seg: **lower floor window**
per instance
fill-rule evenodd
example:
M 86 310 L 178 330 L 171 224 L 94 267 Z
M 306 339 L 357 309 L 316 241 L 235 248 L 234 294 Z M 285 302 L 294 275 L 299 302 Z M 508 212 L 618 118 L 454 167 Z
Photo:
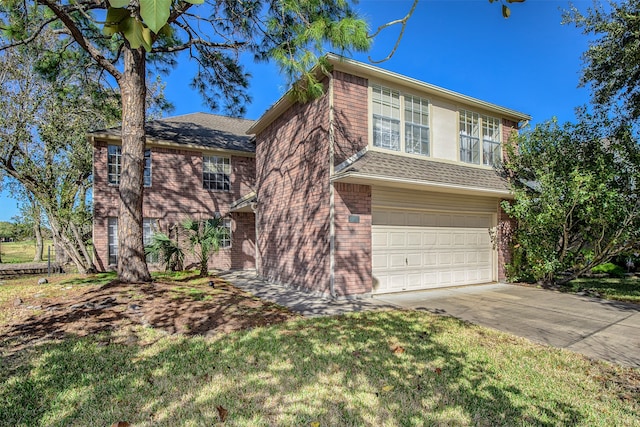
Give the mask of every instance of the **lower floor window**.
M 226 217 L 223 221 L 223 225 L 226 230 L 226 234 L 223 237 L 220 243 L 220 247 L 223 248 L 230 248 L 231 246 L 231 219 Z
M 118 261 L 118 218 L 113 217 L 108 219 L 108 261 L 109 265 L 116 265 Z M 145 218 L 143 220 L 143 241 L 144 245 L 150 244 L 153 234 L 158 231 L 157 219 Z M 148 254 L 146 259 L 148 263 L 157 263 L 158 259 L 157 255 Z
M 108 263 L 111 265 L 117 265 L 118 249 L 118 230 L 117 232 L 118 225 L 117 218 L 108 218 Z
M 158 220 L 150 218 L 144 218 L 143 221 L 143 242 L 145 246 L 151 244 L 153 236 L 158 230 Z M 155 254 L 147 254 L 146 259 L 147 263 L 159 263 L 159 258 L 157 253 Z

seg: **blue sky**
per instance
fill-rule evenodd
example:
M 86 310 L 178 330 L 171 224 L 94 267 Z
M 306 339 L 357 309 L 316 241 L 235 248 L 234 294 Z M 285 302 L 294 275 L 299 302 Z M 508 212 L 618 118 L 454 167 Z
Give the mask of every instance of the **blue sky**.
M 578 87 L 582 63 L 581 56 L 588 46 L 588 38 L 572 25 L 561 25 L 562 10 L 569 8 L 569 1 L 541 0 L 529 0 L 521 4 L 511 4 L 512 15 L 509 19 L 502 18 L 500 2 L 491 4 L 486 0 L 421 0 L 407 27 L 399 48 L 390 60 L 376 65 L 382 68 L 531 115 L 533 125 L 556 116 L 561 122 L 574 120 L 574 108 L 586 104 L 589 99 L 588 89 Z M 253 100 L 247 109 L 246 118 L 256 119 L 287 90 L 286 82 L 279 74 L 276 66 L 245 60 L 245 64 L 252 77 L 250 90 Z M 166 79 L 166 95 L 176 107 L 172 115 L 208 110 L 197 93 L 190 89 L 188 83 L 195 65 L 184 59 Z M 370 23 L 372 29 L 392 20 L 402 18 L 410 9 L 412 0 L 361 0 L 356 8 Z M 375 60 L 383 59 L 389 54 L 397 37 L 400 26 L 385 29 L 375 40 L 371 53 L 353 55 L 354 59 L 368 63 L 368 56 Z M 16 202 L 5 193 L 0 196 L 0 221 L 8 221 L 17 214 Z M 575 6 L 583 11 L 593 3 L 589 0 L 572 0 Z

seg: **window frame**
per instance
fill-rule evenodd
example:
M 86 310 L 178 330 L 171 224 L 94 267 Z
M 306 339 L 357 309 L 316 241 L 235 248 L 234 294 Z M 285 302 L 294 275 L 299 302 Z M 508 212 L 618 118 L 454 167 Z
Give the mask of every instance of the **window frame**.
M 478 113 L 474 111 L 461 108 L 458 111 L 458 160 L 463 163 L 486 167 L 494 167 L 502 161 L 502 125 L 501 118 Z M 491 145 L 491 156 L 487 155 L 486 145 Z M 497 140 L 490 137 L 490 133 L 497 137 Z M 489 124 L 492 124 L 491 129 L 494 132 L 489 132 Z M 477 162 L 474 157 L 474 154 L 477 155 Z M 463 142 L 463 138 L 469 141 Z
M 107 265 L 117 265 L 118 259 L 118 217 L 107 217 Z
M 143 220 L 143 243 L 145 247 L 152 243 L 152 239 L 153 235 L 159 231 L 159 226 L 157 218 L 148 218 L 144 217 Z M 146 254 L 146 262 L 149 264 L 159 264 L 159 254 Z
M 379 83 L 370 83 L 369 92 L 370 146 L 374 149 L 378 149 L 406 155 L 418 156 L 422 158 L 431 157 L 432 150 L 431 119 L 432 114 L 431 109 L 432 104 L 429 98 L 400 90 L 394 89 Z M 376 123 L 382 120 L 389 130 L 388 144 L 376 145 Z M 418 101 L 421 108 L 418 114 L 422 117 L 426 116 L 426 123 L 417 123 L 408 118 L 408 114 L 415 114 L 415 101 Z M 408 141 L 414 134 L 413 129 L 419 129 L 421 137 L 426 134 L 426 141 L 419 140 L 420 150 L 409 150 L 409 146 L 416 148 L 415 141 Z M 393 145 L 394 133 L 392 127 L 397 127 L 397 150 Z M 389 96 L 387 102 L 383 98 L 379 103 L 376 99 L 376 93 L 380 93 L 380 97 Z M 385 108 L 391 111 L 397 111 L 397 118 L 393 113 L 385 116 Z M 394 103 L 394 97 L 397 97 L 397 109 Z M 412 132 L 408 132 L 411 126 Z
M 230 249 L 232 246 L 232 218 L 228 217 L 227 217 L 223 219 L 222 223 L 224 228 L 228 230 L 227 234 L 227 238 L 223 239 L 222 240 L 220 246 L 221 249 Z
M 107 253 L 108 265 L 117 265 L 119 248 L 118 235 L 118 217 L 107 217 Z M 145 246 L 151 243 L 151 238 L 159 229 L 158 218 L 153 218 L 143 217 L 143 243 Z M 158 257 L 150 254 L 146 256 L 146 263 L 155 264 L 159 263 Z
M 215 154 L 202 154 L 202 188 L 209 191 L 220 191 L 231 192 L 232 188 L 231 183 L 231 175 L 232 171 L 231 162 L 231 156 L 227 156 Z M 228 169 L 228 172 L 218 172 L 212 171 L 206 172 L 208 159 L 217 159 L 213 167 L 218 167 L 221 163 L 224 169 Z M 215 175 L 216 179 L 206 179 L 205 174 Z M 220 181 L 216 178 L 221 175 L 227 179 Z M 223 188 L 216 188 L 221 187 Z
M 109 144 L 107 147 L 107 181 L 109 185 L 119 186 L 122 169 L 122 145 Z M 144 166 L 143 175 L 144 187 L 147 188 L 151 187 L 152 183 L 152 150 L 149 148 L 145 148 L 144 157 Z M 111 171 L 113 167 L 115 171 Z

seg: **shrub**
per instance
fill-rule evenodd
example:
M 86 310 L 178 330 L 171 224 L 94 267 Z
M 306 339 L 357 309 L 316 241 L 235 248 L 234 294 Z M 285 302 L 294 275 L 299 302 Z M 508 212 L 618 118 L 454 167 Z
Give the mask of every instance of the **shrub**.
M 591 269 L 591 273 L 602 273 L 607 274 L 613 277 L 619 278 L 624 277 L 625 271 L 622 267 L 610 262 L 608 262 L 599 265 Z

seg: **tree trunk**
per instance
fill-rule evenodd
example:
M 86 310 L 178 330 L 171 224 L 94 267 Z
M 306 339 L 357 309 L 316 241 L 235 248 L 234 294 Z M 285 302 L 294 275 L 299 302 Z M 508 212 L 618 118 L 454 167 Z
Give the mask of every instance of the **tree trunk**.
M 123 51 L 124 71 L 118 82 L 121 91 L 122 103 L 122 126 L 121 130 L 122 144 L 122 167 L 119 185 L 120 201 L 118 219 L 118 264 L 117 268 L 119 281 L 126 283 L 137 283 L 150 282 L 151 278 L 147 265 L 144 251 L 142 222 L 143 192 L 144 153 L 146 140 L 144 127 L 145 123 L 145 104 L 146 94 L 145 69 L 146 61 L 144 48 L 134 49 L 125 44 Z
M 53 240 L 55 256 L 55 262 L 61 265 L 68 263 L 70 259 L 65 251 L 64 246 L 60 240 L 57 235 L 53 235 Z
M 33 210 L 34 230 L 35 237 L 36 243 L 35 253 L 33 261 L 36 262 L 41 262 L 43 259 L 43 239 L 41 225 L 41 215 L 39 207 L 34 203 L 32 205 Z
M 56 242 L 56 261 L 58 258 L 58 253 L 59 247 L 62 247 L 61 252 L 66 254 L 76 266 L 79 273 L 83 274 L 92 273 L 96 271 L 92 261 L 84 259 L 80 252 L 87 252 L 82 241 L 79 241 L 74 237 L 72 241 L 67 235 L 65 230 L 60 225 L 57 220 L 50 215 L 48 215 L 51 230 L 54 237 L 54 242 Z

